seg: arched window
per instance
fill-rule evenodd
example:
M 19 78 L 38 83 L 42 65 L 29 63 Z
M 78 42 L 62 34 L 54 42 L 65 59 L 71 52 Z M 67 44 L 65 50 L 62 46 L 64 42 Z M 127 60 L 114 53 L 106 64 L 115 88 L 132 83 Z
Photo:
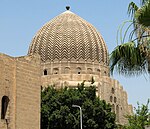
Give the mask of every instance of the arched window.
M 113 94 L 115 93 L 115 89 L 113 87 L 111 90 L 112 95 Z
M 100 69 L 97 69 L 97 74 L 100 74 Z
M 117 105 L 116 108 L 116 119 L 118 123 L 119 121 L 119 105 Z
M 81 74 L 81 68 L 79 66 L 77 69 L 77 74 Z
M 47 75 L 48 73 L 46 68 L 44 71 L 44 75 Z
M 8 106 L 9 100 L 10 99 L 6 96 L 3 96 L 1 102 L 1 119 L 5 119 L 6 114 Z
M 65 74 L 69 74 L 70 72 L 70 68 L 69 67 L 65 67 L 64 72 Z
M 110 102 L 114 101 L 113 100 L 113 97 L 111 95 L 110 97 Z
M 107 71 L 104 71 L 104 75 L 107 75 Z
M 116 103 L 117 102 L 117 98 L 115 96 L 114 98 L 114 102 Z
M 58 68 L 54 68 L 53 70 L 53 74 L 58 74 L 59 73 L 59 69 Z
M 92 74 L 92 69 L 91 68 L 87 68 L 87 72 L 88 74 Z
M 115 105 L 113 103 L 112 108 L 112 112 L 115 112 Z

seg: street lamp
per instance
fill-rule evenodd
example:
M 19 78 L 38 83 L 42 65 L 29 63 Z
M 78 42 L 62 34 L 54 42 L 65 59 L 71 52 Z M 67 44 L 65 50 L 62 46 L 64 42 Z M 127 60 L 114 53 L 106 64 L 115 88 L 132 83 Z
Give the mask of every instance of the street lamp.
M 72 107 L 76 107 L 80 109 L 80 121 L 81 129 L 82 129 L 82 110 L 80 106 L 78 105 L 72 105 Z

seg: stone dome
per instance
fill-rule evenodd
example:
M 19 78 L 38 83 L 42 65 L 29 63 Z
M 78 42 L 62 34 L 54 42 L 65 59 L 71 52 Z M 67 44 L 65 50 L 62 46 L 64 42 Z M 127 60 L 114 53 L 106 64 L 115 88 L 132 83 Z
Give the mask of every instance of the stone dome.
M 59 61 L 73 61 L 94 62 L 101 63 L 105 65 L 108 65 L 108 53 L 106 45 L 102 37 L 95 27 L 77 15 L 68 10 L 51 20 L 42 27 L 37 33 L 33 39 L 31 43 L 28 51 L 28 55 L 38 53 L 41 57 L 42 62 L 44 63 Z

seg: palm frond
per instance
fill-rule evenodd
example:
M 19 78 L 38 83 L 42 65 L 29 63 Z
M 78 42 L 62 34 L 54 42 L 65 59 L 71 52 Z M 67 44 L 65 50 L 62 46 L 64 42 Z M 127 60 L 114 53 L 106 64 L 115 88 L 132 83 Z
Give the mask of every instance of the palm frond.
M 134 42 L 127 42 L 129 43 L 125 43 L 120 45 L 115 48 L 115 50 L 111 53 L 110 58 L 110 70 L 112 75 L 115 68 L 119 74 L 128 75 L 139 75 L 144 72 L 145 72 L 147 68 L 146 64 L 145 59 L 140 53 L 140 51 L 138 47 L 137 48 Z
M 123 22 L 123 24 L 119 26 L 119 28 L 117 32 L 117 45 L 118 45 L 118 37 L 120 33 L 120 39 L 121 45 L 118 46 L 113 51 L 110 56 L 110 70 L 112 75 L 114 71 L 118 72 L 119 74 L 128 75 L 140 75 L 144 73 L 150 73 L 150 0 L 141 0 L 141 6 L 140 8 L 133 2 L 130 3 L 128 7 L 128 13 L 130 17 L 131 15 L 132 20 L 131 24 L 127 26 L 128 25 L 125 24 L 129 22 Z M 126 36 L 129 36 L 129 42 L 125 43 Z M 127 28 L 124 33 L 124 35 L 122 35 L 124 25 Z M 128 31 L 133 24 L 133 29 L 129 34 Z
M 149 0 L 140 0 L 141 6 L 145 5 Z
M 131 27 L 134 23 L 133 24 L 132 20 L 126 20 L 128 21 L 124 21 L 123 23 L 119 25 L 117 32 L 117 38 L 116 36 L 117 42 L 117 46 L 119 45 L 118 42 L 119 44 L 119 39 L 118 39 L 120 36 L 120 43 L 123 44 L 127 35 L 128 32 Z M 123 30 L 126 25 L 127 27 L 127 28 L 123 34 Z M 129 24 L 129 25 L 128 26 L 128 24 Z
M 129 35 L 129 40 L 127 41 L 132 41 L 133 39 L 133 37 L 137 29 L 138 28 L 136 28 L 132 30 Z
M 121 44 L 125 42 L 124 41 L 126 37 L 126 35 L 129 29 L 133 23 L 131 20 L 130 20 L 123 22 L 120 28 L 120 38 Z M 123 37 L 122 39 L 122 35 L 123 31 L 122 33 L 124 26 L 128 23 L 130 23 L 125 32 Z
M 140 24 L 146 27 L 149 27 L 150 29 L 150 0 L 146 3 L 145 4 L 145 5 L 141 7 L 137 12 L 136 10 L 135 17 L 139 23 Z
M 138 6 L 133 2 L 131 2 L 130 4 L 129 2 L 128 11 L 129 16 L 131 16 L 131 18 L 134 18 L 134 15 L 137 10 L 138 10 Z

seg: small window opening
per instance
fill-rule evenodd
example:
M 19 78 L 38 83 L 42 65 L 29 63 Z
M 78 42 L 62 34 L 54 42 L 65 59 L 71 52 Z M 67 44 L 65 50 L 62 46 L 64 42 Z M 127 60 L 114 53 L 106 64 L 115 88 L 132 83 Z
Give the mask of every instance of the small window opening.
M 90 68 L 88 68 L 87 71 L 88 74 L 92 74 L 92 69 Z
M 5 118 L 7 111 L 9 100 L 10 99 L 6 96 L 3 96 L 2 98 L 1 105 L 2 103 L 1 112 L 1 119 L 5 119 Z
M 65 67 L 64 72 L 66 74 L 70 73 L 70 68 L 69 67 Z
M 114 98 L 114 102 L 116 103 L 117 102 L 117 98 L 115 96 Z
M 115 105 L 113 103 L 112 108 L 112 112 L 115 112 Z
M 118 123 L 119 121 L 119 105 L 117 105 L 116 108 L 116 117 Z
M 101 71 L 99 70 L 101 69 L 97 69 L 97 74 L 99 75 Z
M 47 75 L 48 73 L 46 69 L 44 71 L 44 75 Z
M 110 102 L 112 102 L 113 98 L 114 97 L 110 96 Z
M 100 73 L 100 69 L 97 69 L 97 72 Z
M 54 68 L 53 70 L 53 74 L 58 74 L 59 73 L 59 69 L 58 68 Z
M 77 69 L 77 73 L 80 74 L 81 74 L 81 68 L 79 66 Z
M 114 94 L 115 93 L 115 89 L 113 88 L 112 87 L 111 93 Z

